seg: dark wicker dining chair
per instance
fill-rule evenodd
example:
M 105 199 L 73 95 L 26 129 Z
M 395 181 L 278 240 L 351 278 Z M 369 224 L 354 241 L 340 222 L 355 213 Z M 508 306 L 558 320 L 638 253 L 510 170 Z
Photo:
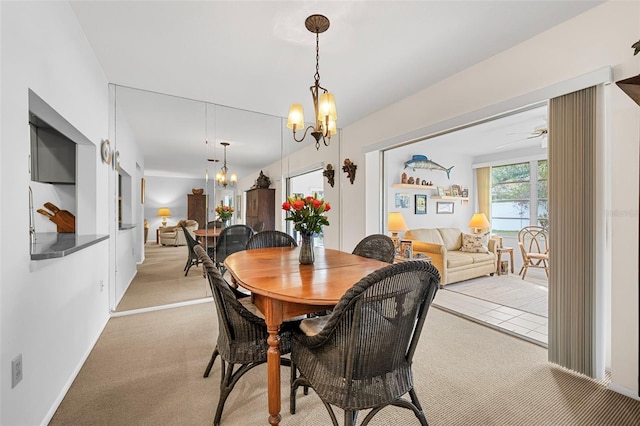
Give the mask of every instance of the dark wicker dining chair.
M 277 230 L 269 230 L 255 233 L 248 241 L 246 247 L 247 250 L 260 248 L 277 247 L 297 247 L 298 245 L 294 238 L 288 234 Z
M 253 234 L 253 229 L 246 225 L 238 224 L 240 225 L 233 225 L 223 229 L 217 239 L 216 246 L 211 248 L 212 251 L 211 256 L 215 261 L 215 265 L 223 276 L 227 270 L 224 266 L 224 261 L 228 255 L 246 249 L 246 245 L 249 239 Z
M 291 414 L 295 414 L 295 402 L 297 386 L 308 386 L 314 389 L 327 409 L 334 425 L 338 425 L 332 405 L 344 409 L 344 426 L 355 425 L 358 410 L 371 409 L 361 424 L 366 425 L 382 409 L 390 405 L 411 409 L 422 425 L 428 425 L 413 385 L 412 360 L 426 318 L 427 312 L 439 286 L 440 276 L 436 268 L 428 262 L 405 262 L 387 266 L 368 275 L 346 292 L 329 316 L 303 320 L 300 326 L 305 332 L 298 330 L 294 333 L 291 352 L 292 376 L 290 407 Z M 411 401 L 401 397 L 407 393 Z M 296 377 L 296 368 L 300 375 Z
M 185 271 L 185 276 L 187 276 L 189 269 L 193 266 L 197 266 L 200 264 L 200 260 L 194 250 L 195 246 L 199 244 L 183 224 L 181 227 L 184 233 L 187 244 L 188 252 L 188 257 L 185 266 L 183 270 Z
M 373 234 L 364 238 L 357 244 L 352 253 L 364 257 L 375 259 L 389 263 L 394 263 L 395 249 L 393 241 L 390 237 L 382 234 Z
M 218 336 L 216 345 L 203 376 L 208 377 L 215 361 L 219 354 L 221 361 L 221 372 L 220 395 L 214 419 L 214 425 L 219 425 L 226 400 L 237 382 L 246 373 L 255 367 L 267 362 L 267 352 L 268 348 L 267 339 L 268 335 L 265 321 L 252 313 L 247 307 L 249 297 L 231 288 L 223 278 L 202 246 L 197 245 L 194 250 L 202 264 L 208 279 L 216 306 L 218 321 Z M 283 355 L 290 352 L 291 328 L 297 328 L 297 322 L 283 324 L 280 333 L 280 350 Z M 281 365 L 290 365 L 290 360 L 281 357 Z

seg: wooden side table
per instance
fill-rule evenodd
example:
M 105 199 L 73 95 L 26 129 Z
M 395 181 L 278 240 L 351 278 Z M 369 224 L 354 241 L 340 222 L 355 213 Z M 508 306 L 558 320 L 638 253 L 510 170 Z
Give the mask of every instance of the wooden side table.
M 510 257 L 509 259 L 510 261 L 510 270 L 513 275 L 514 271 L 514 248 L 512 247 L 502 247 L 498 249 L 497 250 L 497 266 L 496 271 L 497 275 L 501 275 L 501 269 L 502 255 L 508 253 Z

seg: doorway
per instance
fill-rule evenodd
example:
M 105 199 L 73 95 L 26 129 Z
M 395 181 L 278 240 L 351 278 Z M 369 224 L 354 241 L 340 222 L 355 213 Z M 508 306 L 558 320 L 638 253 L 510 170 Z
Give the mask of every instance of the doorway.
M 540 215 L 543 219 L 547 210 L 546 183 L 546 168 L 547 103 L 543 102 L 482 122 L 388 150 L 383 153 L 385 194 L 384 199 L 385 212 L 400 211 L 406 219 L 408 229 L 433 228 L 458 228 L 464 233 L 470 233 L 468 226 L 470 218 L 478 211 L 479 199 L 485 197 L 489 200 L 488 216 L 493 234 L 502 237 L 502 245 L 513 250 L 513 257 L 505 255 L 505 260 L 510 263 L 504 275 L 483 276 L 445 285 L 434 302 L 442 308 L 546 347 L 548 337 L 548 281 L 545 273 L 528 272 L 524 281 L 519 274 L 522 262 L 517 243 L 517 233 L 523 226 L 537 223 Z M 482 189 L 475 172 L 481 167 L 494 173 L 493 179 L 489 179 Z M 429 159 L 429 168 L 413 167 L 409 160 L 418 155 Z M 427 193 L 426 209 L 416 209 L 418 198 Z M 456 196 L 460 188 L 467 197 Z M 401 185 L 405 178 L 404 173 L 410 185 Z M 448 210 L 440 209 L 446 202 Z

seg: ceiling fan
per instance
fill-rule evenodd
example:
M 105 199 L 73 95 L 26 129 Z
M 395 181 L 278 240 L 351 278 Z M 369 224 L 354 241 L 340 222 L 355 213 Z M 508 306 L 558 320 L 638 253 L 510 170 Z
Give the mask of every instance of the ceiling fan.
M 548 133 L 548 128 L 544 127 L 536 129 L 527 136 L 507 143 L 496 146 L 495 149 L 499 149 L 524 141 L 532 139 L 541 138 L 541 148 L 546 148 L 546 137 Z

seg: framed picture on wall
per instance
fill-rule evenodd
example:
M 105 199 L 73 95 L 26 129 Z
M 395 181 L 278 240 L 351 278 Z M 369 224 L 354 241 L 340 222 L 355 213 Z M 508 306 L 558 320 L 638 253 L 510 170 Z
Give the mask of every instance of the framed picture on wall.
M 427 212 L 427 196 L 423 194 L 416 194 L 415 197 L 415 214 L 426 214 Z
M 453 214 L 454 212 L 454 202 L 437 202 L 436 205 L 436 214 Z
M 402 257 L 408 258 L 412 258 L 413 256 L 413 241 L 411 240 L 401 240 L 400 245 L 400 253 Z
M 395 198 L 395 207 L 398 208 L 409 208 L 410 198 L 409 199 L 409 194 L 403 193 L 396 193 Z

